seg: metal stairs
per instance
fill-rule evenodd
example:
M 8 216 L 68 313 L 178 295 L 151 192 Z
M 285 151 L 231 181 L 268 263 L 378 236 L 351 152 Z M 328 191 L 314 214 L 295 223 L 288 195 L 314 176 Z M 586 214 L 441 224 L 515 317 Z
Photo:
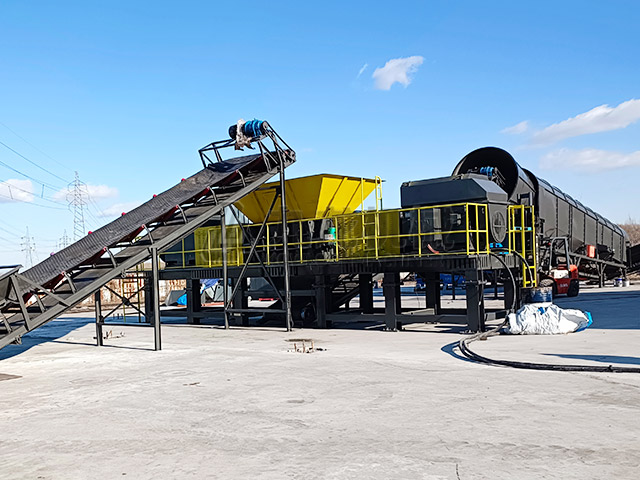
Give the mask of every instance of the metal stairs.
M 333 285 L 331 291 L 331 311 L 335 311 L 348 302 L 360 294 L 359 274 L 344 274 L 338 276 Z M 372 276 L 376 280 L 382 276 L 375 274 Z

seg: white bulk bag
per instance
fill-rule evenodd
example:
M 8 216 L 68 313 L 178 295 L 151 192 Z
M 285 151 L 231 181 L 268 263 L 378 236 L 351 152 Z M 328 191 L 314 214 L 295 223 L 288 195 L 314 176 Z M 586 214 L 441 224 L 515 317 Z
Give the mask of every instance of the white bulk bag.
M 573 309 L 563 309 L 554 304 L 548 303 L 533 303 L 524 305 L 520 310 L 514 314 L 509 314 L 508 319 L 509 325 L 506 331 L 511 334 L 562 334 L 574 332 L 582 330 L 588 327 L 592 322 L 591 313 Z

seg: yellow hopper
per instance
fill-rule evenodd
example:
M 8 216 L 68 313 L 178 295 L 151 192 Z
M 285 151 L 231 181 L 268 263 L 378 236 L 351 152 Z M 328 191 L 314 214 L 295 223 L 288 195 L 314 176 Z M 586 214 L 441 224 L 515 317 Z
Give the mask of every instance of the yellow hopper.
M 356 210 L 381 182 L 380 178 L 373 179 L 326 174 L 315 175 L 285 180 L 287 215 L 287 220 L 321 218 L 351 213 Z M 263 221 L 274 197 L 275 192 L 280 182 L 270 182 L 235 203 L 236 207 L 254 223 L 258 223 Z M 281 221 L 280 203 L 279 199 L 269 218 L 270 222 Z

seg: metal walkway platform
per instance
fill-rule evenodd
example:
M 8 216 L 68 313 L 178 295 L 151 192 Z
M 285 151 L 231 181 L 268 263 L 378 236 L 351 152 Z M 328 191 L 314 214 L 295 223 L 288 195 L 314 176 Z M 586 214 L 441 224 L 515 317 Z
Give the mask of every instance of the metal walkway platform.
M 22 335 L 59 316 L 83 300 L 97 292 L 108 282 L 151 257 L 157 279 L 158 254 L 214 217 L 221 214 L 225 208 L 251 192 L 295 161 L 295 153 L 291 150 L 266 151 L 261 148 L 261 153 L 209 164 L 202 170 L 114 221 L 97 230 L 24 272 L 19 272 L 19 266 L 7 267 L 0 277 L 0 348 L 20 341 Z

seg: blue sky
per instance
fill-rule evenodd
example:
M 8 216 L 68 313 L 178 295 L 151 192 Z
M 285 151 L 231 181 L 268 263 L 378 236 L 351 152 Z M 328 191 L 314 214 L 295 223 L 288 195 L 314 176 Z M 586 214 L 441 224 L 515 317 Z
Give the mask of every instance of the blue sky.
M 640 45 L 637 32 L 640 4 L 632 1 L 594 2 L 448 2 L 239 2 L 22 2 L 5 0 L 0 7 L 0 143 L 0 208 L 3 214 L 0 232 L 0 263 L 26 263 L 20 244 L 27 226 L 36 243 L 35 261 L 55 251 L 64 231 L 73 236 L 73 220 L 63 190 L 77 171 L 91 193 L 86 230 L 92 229 L 199 170 L 198 147 L 225 137 L 228 126 L 241 118 L 266 118 L 298 152 L 298 163 L 287 172 L 291 177 L 322 172 L 383 177 L 385 208 L 399 206 L 399 187 L 402 181 L 448 175 L 460 158 L 475 148 L 493 144 L 509 150 L 521 164 L 614 221 L 639 220 L 640 134 Z

